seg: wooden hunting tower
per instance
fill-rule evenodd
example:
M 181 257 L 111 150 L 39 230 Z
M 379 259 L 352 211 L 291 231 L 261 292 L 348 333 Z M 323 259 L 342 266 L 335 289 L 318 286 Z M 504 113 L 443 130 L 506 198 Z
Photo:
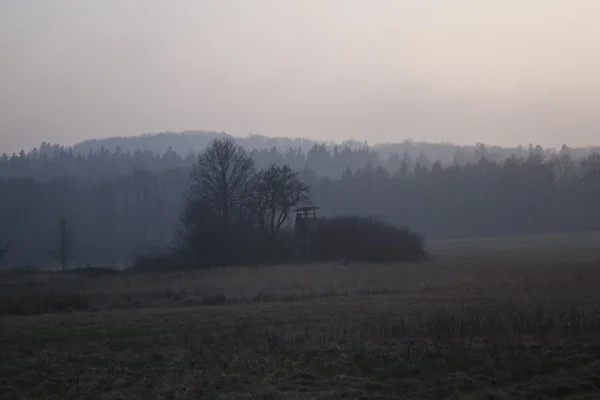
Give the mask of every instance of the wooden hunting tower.
M 309 231 L 315 229 L 317 220 L 316 217 L 316 211 L 319 207 L 309 206 L 304 207 L 300 207 L 292 211 L 296 212 L 294 232 L 296 236 L 306 236 Z

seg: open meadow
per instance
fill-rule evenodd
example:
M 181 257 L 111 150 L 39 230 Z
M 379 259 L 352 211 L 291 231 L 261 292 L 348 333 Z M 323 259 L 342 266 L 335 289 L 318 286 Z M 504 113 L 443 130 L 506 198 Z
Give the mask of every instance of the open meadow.
M 600 233 L 466 240 L 431 241 L 428 245 L 429 259 L 421 264 L 372 265 L 354 264 L 211 269 L 192 272 L 154 273 L 115 272 L 96 270 L 57 273 L 26 271 L 0 272 L 0 399 L 447 399 L 600 399 Z

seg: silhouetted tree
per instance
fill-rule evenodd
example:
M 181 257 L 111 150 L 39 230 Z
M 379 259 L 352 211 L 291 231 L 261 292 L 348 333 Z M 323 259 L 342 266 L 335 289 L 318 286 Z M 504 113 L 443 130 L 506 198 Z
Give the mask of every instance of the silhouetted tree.
M 205 206 L 210 208 L 211 212 L 222 220 L 225 228 L 229 229 L 233 219 L 240 216 L 241 209 L 246 191 L 246 186 L 254 171 L 254 164 L 248 152 L 242 147 L 238 145 L 230 138 L 215 140 L 204 152 L 200 154 L 196 162 L 192 167 L 191 172 L 192 185 L 191 190 L 191 203 L 200 202 Z
M 53 258 L 61 263 L 61 267 L 64 272 L 67 268 L 68 264 L 71 260 L 72 256 L 73 245 L 72 240 L 72 233 L 71 228 L 67 222 L 66 218 L 62 217 L 59 220 L 57 229 L 55 237 L 55 243 L 53 253 Z
M 300 181 L 297 174 L 288 165 L 278 166 L 274 164 L 256 174 L 249 184 L 246 199 L 247 209 L 265 235 L 270 238 L 274 239 L 281 227 L 288 218 L 293 208 L 310 204 L 310 187 Z
M 243 251 L 237 246 L 244 235 L 243 230 L 247 223 L 246 211 L 244 207 L 248 184 L 254 172 L 254 164 L 248 152 L 229 138 L 215 140 L 198 158 L 191 169 L 191 183 L 190 194 L 185 204 L 184 212 L 181 219 L 182 227 L 180 234 L 181 246 L 196 255 L 202 253 L 204 260 L 209 264 L 222 263 L 226 264 L 241 256 Z

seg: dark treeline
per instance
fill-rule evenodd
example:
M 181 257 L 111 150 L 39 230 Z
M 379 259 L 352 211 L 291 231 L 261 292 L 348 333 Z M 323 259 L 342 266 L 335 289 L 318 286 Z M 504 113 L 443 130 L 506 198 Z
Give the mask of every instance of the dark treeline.
M 143 169 L 136 169 L 117 178 L 92 181 L 67 176 L 46 181 L 35 180 L 31 178 L 12 178 L 0 180 L 0 236 L 11 246 L 6 258 L 12 263 L 45 263 L 53 256 L 59 220 L 63 218 L 68 222 L 72 236 L 73 257 L 79 262 L 106 263 L 131 260 L 136 252 L 164 248 L 172 241 L 174 229 L 179 219 L 180 206 L 185 194 L 188 177 L 187 170 L 178 169 L 153 172 Z
M 575 162 L 564 148 L 562 153 L 547 159 L 534 151 L 526 158 L 512 157 L 501 163 L 490 162 L 483 156 L 477 163 L 443 167 L 437 162 L 430 168 L 419 166 L 403 168 L 392 174 L 382 168 L 367 167 L 356 171 L 349 170 L 338 180 L 319 178 L 307 171 L 301 175 L 303 180 L 311 185 L 319 205 L 329 213 L 356 215 L 376 215 L 391 223 L 410 227 L 430 237 L 445 237 L 507 235 L 594 230 L 600 229 L 600 155 L 594 154 Z
M 373 148 L 363 146 L 334 148 L 313 144 L 306 152 L 299 146 L 281 150 L 264 148 L 251 151 L 256 168 L 265 168 L 271 164 L 290 165 L 302 182 L 310 186 L 312 199 L 319 207 L 319 215 L 325 217 L 340 215 L 377 216 L 392 224 L 408 227 L 429 237 L 450 237 L 574 231 L 600 229 L 600 158 L 596 153 L 577 151 L 564 147 L 557 153 L 535 147 L 504 157 L 480 144 L 468 152 L 463 148 L 453 148 L 453 161 L 439 161 L 424 152 L 400 148 L 384 157 Z M 11 244 L 4 261 L 8 263 L 45 263 L 51 261 L 61 218 L 68 222 L 72 238 L 73 258 L 80 263 L 102 263 L 129 262 L 137 253 L 164 249 L 173 242 L 190 186 L 190 169 L 196 159 L 192 152 L 181 154 L 172 149 L 158 154 L 150 150 L 134 150 L 121 148 L 79 151 L 45 143 L 38 149 L 0 158 L 0 241 Z
M 0 154 L 0 177 L 32 177 L 36 179 L 48 179 L 65 175 L 92 180 L 114 178 L 129 172 L 134 168 L 142 168 L 154 171 L 180 167 L 190 168 L 197 155 L 215 139 L 232 137 L 224 133 L 208 132 L 187 132 L 182 134 L 168 133 L 84 141 L 68 149 L 56 144 L 42 143 L 39 147 L 28 152 L 23 151 L 19 154 Z M 313 141 L 308 139 L 272 138 L 256 135 L 235 139 L 237 143 L 252 153 L 256 167 L 263 168 L 274 163 L 281 165 L 286 164 L 295 170 L 310 168 L 320 177 L 339 178 L 347 168 L 354 170 L 365 167 L 368 163 L 375 168 L 382 167 L 393 175 L 405 162 L 417 162 L 429 168 L 437 161 L 443 166 L 474 164 L 484 157 L 489 161 L 500 163 L 513 155 L 525 159 L 532 150 L 543 152 L 545 158 L 552 157 L 554 149 L 540 149 L 533 146 L 509 148 L 479 144 L 471 146 L 459 146 L 442 143 L 415 142 L 408 140 L 402 142 L 372 145 L 351 140 L 339 144 Z M 587 147 L 568 149 L 572 158 L 578 160 L 600 151 L 600 148 Z

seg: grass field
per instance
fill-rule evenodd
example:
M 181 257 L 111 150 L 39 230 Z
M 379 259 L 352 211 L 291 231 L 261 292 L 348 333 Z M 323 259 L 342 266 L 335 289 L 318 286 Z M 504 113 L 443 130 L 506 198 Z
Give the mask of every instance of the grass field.
M 4 272 L 0 277 L 0 399 L 288 399 L 489 399 L 600 398 L 600 235 L 596 234 L 430 242 L 430 260 L 419 265 L 321 265 L 215 269 L 208 271 L 155 274 L 119 274 Z

